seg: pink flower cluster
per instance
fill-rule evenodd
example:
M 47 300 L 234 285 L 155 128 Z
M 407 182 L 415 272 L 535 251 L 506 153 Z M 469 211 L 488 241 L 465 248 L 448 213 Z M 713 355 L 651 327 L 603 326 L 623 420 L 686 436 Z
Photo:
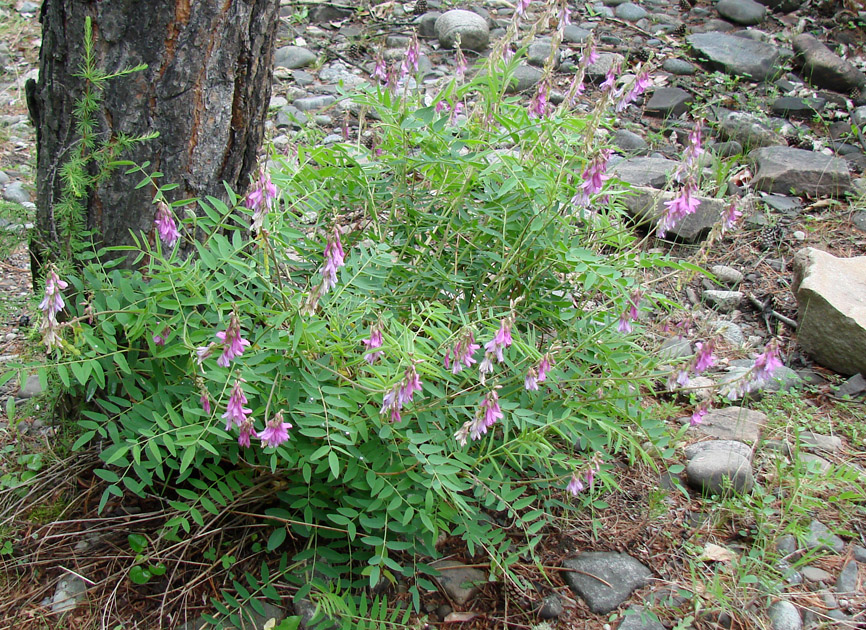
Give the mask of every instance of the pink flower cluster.
M 504 362 L 504 349 L 510 346 L 513 342 L 511 331 L 513 323 L 513 318 L 509 316 L 501 320 L 500 327 L 494 337 L 485 346 L 485 354 L 484 358 L 479 366 L 479 371 L 482 384 L 485 382 L 486 374 L 493 373 L 493 358 L 499 363 Z
M 60 347 L 62 343 L 59 333 L 59 324 L 57 320 L 57 314 L 66 306 L 61 292 L 68 287 L 68 283 L 60 279 L 53 267 L 46 273 L 44 297 L 39 306 L 43 315 L 40 327 L 43 337 L 43 342 L 49 352 L 56 347 Z
M 631 322 L 637 320 L 639 314 L 638 307 L 641 297 L 641 292 L 639 289 L 635 289 L 630 295 L 628 301 L 628 305 L 626 309 L 620 317 L 617 327 L 617 331 L 624 334 L 631 333 L 632 329 Z
M 604 182 L 611 177 L 605 173 L 612 153 L 611 149 L 604 149 L 589 163 L 581 175 L 583 179 L 578 191 L 570 201 L 579 208 L 588 206 L 592 195 L 599 193 L 603 187 Z
M 390 418 L 392 422 L 400 422 L 402 419 L 401 413 L 403 406 L 412 401 L 414 392 L 422 390 L 421 381 L 414 365 L 410 365 L 405 371 L 404 378 L 384 394 L 382 406 L 380 410 L 380 414 L 385 415 L 390 413 Z
M 253 220 L 250 228 L 252 232 L 257 233 L 261 231 L 265 217 L 269 211 L 273 209 L 274 201 L 278 194 L 278 190 L 271 180 L 270 176 L 263 165 L 260 170 L 259 178 L 247 195 L 246 200 L 247 207 L 254 211 L 253 216 Z
M 284 421 L 283 412 L 279 412 L 270 420 L 266 424 L 266 428 L 260 432 L 256 431 L 251 417 L 252 410 L 244 406 L 248 401 L 242 389 L 242 379 L 237 379 L 232 388 L 226 411 L 221 417 L 226 420 L 225 430 L 230 431 L 234 425 L 239 428 L 238 445 L 245 447 L 250 447 L 252 438 L 259 438 L 262 448 L 276 447 L 288 440 L 288 429 L 292 428 L 291 424 Z M 210 403 L 206 394 L 202 394 L 202 403 L 206 413 L 210 413 Z
M 544 79 L 538 83 L 537 90 L 530 103 L 529 108 L 529 118 L 543 118 L 547 116 L 548 112 L 548 97 L 550 89 L 550 79 Z
M 337 285 L 337 269 L 345 265 L 344 252 L 340 237 L 339 230 L 335 228 L 332 233 L 332 237 L 328 239 L 324 252 L 325 261 L 321 271 L 322 277 L 321 294 L 324 294 Z
M 160 200 L 157 205 L 157 212 L 154 222 L 161 240 L 168 247 L 173 247 L 180 237 L 180 236 L 174 216 L 170 208 L 164 201 Z
M 572 473 L 571 478 L 566 488 L 574 497 L 578 496 L 581 492 L 587 488 L 592 488 L 596 474 L 600 471 L 600 463 L 599 456 L 595 455 L 587 464 L 584 470 L 577 470 Z
M 450 369 L 452 373 L 456 375 L 461 372 L 464 367 L 468 368 L 477 362 L 473 357 L 474 354 L 481 346 L 475 343 L 474 332 L 469 329 L 465 329 L 458 337 L 457 341 L 451 349 L 446 352 L 444 359 L 444 365 L 446 369 Z
M 498 402 L 498 395 L 494 389 L 489 391 L 483 399 L 473 419 L 464 423 L 454 436 L 461 447 L 466 445 L 470 437 L 474 441 L 480 439 L 496 422 L 504 417 L 503 413 Z
M 524 380 L 524 386 L 527 391 L 537 391 L 539 388 L 539 384 L 545 381 L 549 372 L 554 365 L 552 358 L 548 352 L 542 358 L 537 365 L 529 369 Z
M 694 196 L 697 192 L 697 186 L 693 181 L 689 181 L 685 185 L 679 195 L 670 201 L 665 202 L 666 210 L 659 219 L 657 232 L 659 237 L 664 237 L 666 233 L 684 218 L 696 211 L 701 202 L 698 198 Z
M 641 71 L 636 77 L 631 87 L 628 91 L 621 94 L 620 99 L 614 108 L 617 113 L 622 112 L 631 103 L 636 101 L 652 84 L 649 71 Z
M 250 345 L 250 342 L 242 337 L 239 322 L 236 314 L 233 312 L 226 330 L 217 332 L 216 335 L 223 344 L 223 351 L 216 363 L 221 367 L 228 367 L 232 360 L 244 353 L 244 349 Z M 207 351 L 207 348 L 199 348 L 198 351 Z
M 670 392 L 680 387 L 687 387 L 690 382 L 690 374 L 699 375 L 714 365 L 716 361 L 714 353 L 715 346 L 715 342 L 711 340 L 707 342 L 697 342 L 696 347 L 697 351 L 692 360 L 687 366 L 680 368 L 670 375 L 667 382 L 667 387 Z
M 383 352 L 376 350 L 383 345 L 382 328 L 381 322 L 378 322 L 370 326 L 370 337 L 362 340 L 368 352 L 364 355 L 364 359 L 371 365 L 377 361 L 382 356 Z

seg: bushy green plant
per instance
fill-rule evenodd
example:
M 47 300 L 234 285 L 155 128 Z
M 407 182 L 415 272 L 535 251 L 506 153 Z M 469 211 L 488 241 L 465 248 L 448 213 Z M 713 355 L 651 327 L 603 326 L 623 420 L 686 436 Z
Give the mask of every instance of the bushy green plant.
M 663 425 L 646 417 L 637 397 L 650 362 L 628 331 L 637 311 L 640 270 L 669 264 L 654 256 L 638 255 L 614 205 L 599 203 L 597 213 L 575 212 L 571 200 L 593 153 L 598 120 L 575 117 L 566 107 L 540 115 L 503 96 L 506 80 L 491 72 L 464 85 L 454 81 L 433 105 L 408 92 L 372 87 L 356 98 L 358 106 L 380 118 L 373 148 L 349 143 L 299 148 L 291 157 L 276 156 L 245 199 L 230 192 L 231 206 L 213 198 L 167 203 L 171 189 L 140 167 L 128 164 L 130 173 L 154 190 L 159 241 L 138 240 L 138 272 L 89 261 L 69 283 L 69 320 L 53 327 L 61 338 L 50 365 L 64 385 L 89 401 L 77 447 L 97 438 L 107 443 L 97 475 L 108 483 L 99 509 L 112 497 L 161 491 L 180 513 L 165 524 L 165 536 L 180 536 L 219 511 L 263 475 L 278 475 L 284 480 L 268 499 L 266 511 L 275 525 L 266 548 L 280 549 L 289 534 L 308 541 L 291 566 L 314 560 L 337 592 L 431 572 L 412 556 L 434 557 L 440 534 L 460 536 L 471 554 L 485 553 L 499 574 L 538 543 L 548 518 L 592 498 L 580 488 L 609 482 L 604 461 L 614 451 L 636 457 L 645 439 L 664 445 Z M 271 582 L 278 577 L 306 581 L 297 596 L 309 595 L 314 573 L 291 575 L 284 561 L 279 575 L 269 574 L 260 591 L 275 596 Z M 429 581 L 419 575 L 409 589 L 416 606 Z M 50 279 L 46 305 L 63 286 Z M 191 255 L 178 256 L 180 239 L 190 242 Z M 256 594 L 240 585 L 244 600 Z

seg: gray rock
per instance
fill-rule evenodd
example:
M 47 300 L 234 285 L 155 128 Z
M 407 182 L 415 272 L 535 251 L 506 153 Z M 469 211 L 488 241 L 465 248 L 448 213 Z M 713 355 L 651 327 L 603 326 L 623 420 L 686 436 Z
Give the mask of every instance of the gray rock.
M 631 2 L 625 2 L 617 6 L 614 13 L 617 18 L 630 22 L 636 22 L 648 16 L 648 13 L 645 9 Z
M 711 410 L 704 418 L 702 423 L 694 429 L 700 433 L 725 440 L 753 443 L 759 440 L 761 432 L 767 421 L 767 417 L 764 413 L 736 406 L 732 406 L 723 409 Z
M 435 24 L 438 19 L 442 14 L 440 11 L 429 11 L 420 17 L 418 23 L 418 33 L 420 37 L 427 39 L 431 39 L 436 37 Z
M 626 600 L 633 591 L 646 585 L 651 575 L 651 571 L 637 560 L 625 554 L 612 552 L 584 552 L 575 558 L 564 560 L 563 566 L 574 571 L 565 572 L 563 577 L 573 591 L 585 600 L 591 611 L 598 614 L 606 614 L 615 609 Z
M 528 90 L 536 85 L 541 79 L 543 75 L 542 71 L 532 66 L 522 64 L 517 66 L 514 70 L 510 84 L 506 89 L 506 93 L 513 94 Z
M 703 197 L 696 197 L 700 202 L 694 213 L 688 215 L 667 231 L 664 237 L 690 243 L 701 241 L 719 221 L 724 206 L 720 200 Z M 677 194 L 669 191 L 660 191 L 642 186 L 632 188 L 633 195 L 627 195 L 622 198 L 626 210 L 636 222 L 646 224 L 655 222 L 666 210 L 664 203 L 673 199 Z M 646 162 L 648 169 L 641 172 L 640 163 L 626 160 L 617 164 L 611 171 L 623 181 L 634 183 L 629 179 L 639 181 L 646 178 L 651 178 L 650 185 L 660 185 L 662 173 L 649 170 L 653 162 Z M 670 161 L 660 158 L 634 158 L 634 160 L 653 160 L 658 167 Z M 624 168 L 619 168 L 627 162 L 633 163 Z
M 802 464 L 809 470 L 814 470 L 816 467 L 819 474 L 826 474 L 832 468 L 832 464 L 827 460 L 819 456 L 813 454 L 800 452 L 797 456 L 798 461 Z
M 644 608 L 640 606 L 631 606 L 626 611 L 623 619 L 616 630 L 665 630 L 665 626 L 661 624 L 656 616 L 644 611 Z
M 797 214 L 802 207 L 802 203 L 800 199 L 796 197 L 791 197 L 783 195 L 766 195 L 761 198 L 761 202 L 773 209 L 785 214 Z
M 277 128 L 299 128 L 307 124 L 308 118 L 303 112 L 292 106 L 287 106 L 278 111 L 276 119 L 276 124 Z
M 543 601 L 538 613 L 539 618 L 546 620 L 559 618 L 563 611 L 563 604 L 558 594 L 553 593 L 543 599 Z
M 737 142 L 746 149 L 774 146 L 783 146 L 787 144 L 783 136 L 769 127 L 758 117 L 752 114 L 737 112 L 730 112 L 722 117 L 719 123 L 719 131 L 723 138 Z
M 642 187 L 663 188 L 668 184 L 670 179 L 680 167 L 680 163 L 676 161 L 657 157 L 637 157 L 620 161 L 611 167 L 610 171 L 613 176 L 633 186 Z
M 859 567 L 857 561 L 850 561 L 845 564 L 836 581 L 835 586 L 835 591 L 840 594 L 845 593 L 856 593 L 859 579 Z
M 676 336 L 667 339 L 662 343 L 657 353 L 657 357 L 662 361 L 669 362 L 680 358 L 692 356 L 694 352 L 690 341 L 684 337 L 680 336 Z
M 312 65 L 317 60 L 317 55 L 311 51 L 305 48 L 297 46 L 285 46 L 276 50 L 274 54 L 274 67 L 284 67 L 290 69 L 298 69 Z
M 702 294 L 702 300 L 719 312 L 728 313 L 738 308 L 742 301 L 744 296 L 743 292 L 737 291 L 715 290 L 705 290 Z
M 534 41 L 529 46 L 527 50 L 527 63 L 537 67 L 543 67 L 553 51 L 551 41 Z M 559 50 L 555 51 L 554 68 L 559 68 L 560 56 Z
M 692 94 L 680 88 L 674 87 L 662 87 L 654 90 L 645 106 L 645 113 L 649 115 L 665 117 L 677 117 L 688 111 L 689 107 L 693 100 Z
M 847 93 L 856 88 L 861 90 L 866 84 L 866 75 L 857 69 L 849 62 L 840 57 L 813 36 L 803 32 L 792 40 L 796 61 L 802 65 L 802 72 L 805 78 L 813 85 L 841 92 Z
M 302 87 L 306 87 L 313 84 L 315 81 L 315 77 L 311 74 L 302 70 L 294 70 L 292 73 L 292 77 L 294 81 L 298 86 Z
M 828 572 L 817 567 L 809 566 L 801 568 L 801 573 L 806 581 L 811 582 L 824 582 L 826 583 L 832 580 L 832 575 Z
M 572 24 L 564 27 L 563 32 L 563 40 L 567 43 L 574 43 L 581 44 L 585 42 L 587 38 L 591 35 L 591 31 Z
M 713 398 L 715 390 L 715 382 L 710 378 L 703 376 L 695 376 L 690 379 L 688 388 L 686 388 L 689 394 L 693 396 L 700 402 L 708 402 Z
M 863 375 L 858 373 L 847 380 L 837 388 L 836 395 L 841 398 L 846 397 L 853 399 L 866 394 L 866 379 Z
M 33 14 L 37 13 L 40 9 L 40 4 L 35 2 L 25 1 L 18 7 L 18 11 L 23 14 Z
M 830 436 L 824 435 L 807 430 L 802 430 L 797 433 L 801 447 L 811 448 L 827 452 L 836 453 L 841 452 L 843 448 L 843 441 L 837 436 Z
M 784 600 L 780 600 L 773 603 L 768 610 L 768 614 L 771 630 L 802 630 L 803 623 L 798 610 L 795 605 L 788 601 Z
M 598 53 L 598 59 L 592 64 L 587 67 L 586 71 L 586 75 L 589 80 L 595 83 L 603 81 L 611 68 L 618 67 L 622 68 L 625 60 L 624 56 L 617 53 L 606 53 Z
M 37 376 L 29 373 L 26 377 L 24 382 L 20 389 L 15 395 L 17 400 L 26 400 L 42 393 L 42 388 Z
M 799 327 L 797 336 L 799 344 L 822 365 L 845 375 L 860 373 L 866 374 L 866 310 L 863 306 L 866 301 L 866 256 L 851 258 L 838 258 L 815 248 L 806 248 L 797 252 L 794 258 L 794 280 L 792 289 L 797 298 Z
M 79 577 L 72 575 L 64 575 L 58 582 L 53 596 L 51 600 L 51 609 L 54 614 L 63 613 L 72 610 L 86 598 L 87 584 Z
M 866 106 L 860 106 L 853 110 L 852 115 L 851 113 L 852 122 L 859 127 L 866 125 Z M 2 179 L 0 179 L 0 183 L 2 183 Z
M 489 29 L 487 21 L 477 13 L 460 9 L 454 9 L 443 13 L 436 21 L 434 27 L 435 33 L 441 46 L 449 49 L 454 47 L 459 36 L 461 48 L 465 50 L 482 51 L 489 45 Z
M 340 21 L 354 16 L 354 10 L 344 8 L 328 4 L 321 3 L 314 6 L 316 7 L 309 12 L 309 18 L 312 23 L 322 23 L 334 21 Z
M 862 563 L 866 563 L 866 548 L 859 545 L 852 545 L 852 554 L 854 559 L 858 562 Z
M 5 186 L 3 193 L 3 199 L 10 202 L 22 204 L 31 200 L 29 192 L 24 188 L 24 184 L 21 182 L 13 182 Z
M 828 527 L 818 520 L 812 520 L 809 526 L 809 532 L 805 543 L 805 547 L 810 550 L 816 550 L 833 551 L 840 554 L 844 549 L 844 543 L 841 538 L 831 532 Z
M 440 571 L 440 575 L 435 578 L 442 588 L 454 602 L 462 606 L 479 592 L 479 585 L 487 581 L 486 575 L 478 569 L 466 566 L 459 562 L 447 560 L 434 562 L 431 566 Z
M 775 546 L 778 553 L 784 556 L 789 556 L 797 552 L 798 548 L 796 537 L 790 534 L 785 534 L 778 539 Z
M 753 0 L 720 0 L 716 5 L 717 10 L 721 16 L 737 24 L 749 26 L 759 24 L 765 19 L 767 11 L 765 6 Z
M 754 41 L 716 31 L 692 34 L 686 40 L 699 58 L 704 59 L 714 68 L 730 74 L 745 76 L 759 82 L 771 80 L 782 73 L 781 56 L 777 48 L 769 44 Z
M 293 605 L 295 615 L 301 618 L 300 628 L 303 630 L 309 629 L 322 630 L 336 630 L 341 626 L 334 621 L 331 621 L 325 616 L 321 612 L 317 612 L 317 607 L 310 600 L 303 598 L 295 598 Z M 315 624 L 311 623 L 316 619 Z M 258 629 L 263 630 L 263 628 Z
M 785 194 L 817 196 L 840 196 L 851 189 L 851 178 L 847 164 L 844 159 L 831 157 L 819 153 L 788 147 L 773 146 L 756 149 L 749 154 L 749 158 L 755 163 L 757 167 L 752 184 L 756 190 Z
M 668 58 L 663 62 L 662 67 L 663 70 L 674 75 L 683 76 L 690 76 L 695 74 L 698 68 L 693 64 L 687 61 L 677 58 Z
M 319 79 L 323 82 L 337 85 L 341 84 L 348 88 L 355 87 L 365 82 L 365 79 L 349 71 L 343 64 L 334 63 L 322 68 L 318 73 Z
M 0 171 L 0 186 L 4 186 L 9 183 L 10 179 L 10 178 L 6 173 L 1 170 Z
M 293 103 L 294 107 L 303 112 L 322 109 L 336 102 L 336 97 L 329 95 L 322 95 L 318 96 L 313 96 L 296 99 Z
M 737 156 L 743 153 L 743 147 L 739 142 L 732 140 L 731 141 L 713 142 L 708 145 L 708 149 L 715 155 L 721 158 L 728 158 Z
M 800 119 L 810 119 L 823 110 L 826 103 L 826 99 L 816 98 L 804 98 L 786 96 L 777 98 L 772 104 L 771 109 L 773 113 L 787 118 Z
M 687 459 L 692 459 L 698 455 L 710 451 L 719 451 L 732 452 L 749 461 L 752 459 L 752 448 L 746 444 L 742 442 L 734 440 L 709 440 L 711 441 L 697 442 L 687 446 L 684 451 Z
M 743 274 L 739 271 L 731 267 L 724 265 L 713 265 L 710 270 L 715 277 L 719 282 L 728 286 L 735 286 L 740 284 L 743 280 Z
M 745 342 L 745 336 L 741 327 L 737 324 L 733 322 L 725 320 L 719 320 L 714 323 L 712 328 L 715 333 L 719 334 L 730 344 L 736 346 L 742 346 Z
M 751 463 L 734 450 L 720 449 L 707 449 L 693 457 L 686 466 L 686 476 L 688 484 L 692 487 L 706 494 L 724 494 L 729 486 L 734 492 L 747 493 L 754 487 L 754 477 L 752 471 Z
M 640 135 L 624 129 L 617 129 L 612 139 L 614 145 L 625 153 L 637 154 L 646 152 L 648 148 L 648 144 Z

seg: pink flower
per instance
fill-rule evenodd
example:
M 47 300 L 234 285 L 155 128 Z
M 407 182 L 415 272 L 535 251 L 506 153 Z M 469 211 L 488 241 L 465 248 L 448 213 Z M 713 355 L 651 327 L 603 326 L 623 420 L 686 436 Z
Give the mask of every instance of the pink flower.
M 599 58 L 599 54 L 596 49 L 594 45 L 589 44 L 587 50 L 585 50 L 579 61 L 579 65 L 585 68 L 595 63 Z
M 211 403 L 207 392 L 203 392 L 200 397 L 200 403 L 204 412 L 209 415 L 211 412 Z
M 283 414 L 280 410 L 272 419 L 268 421 L 266 427 L 258 436 L 262 443 L 262 447 L 276 447 L 288 440 L 288 429 L 292 428 L 291 424 L 283 420 Z
M 157 211 L 154 223 L 156 226 L 161 240 L 169 247 L 173 247 L 180 237 L 174 217 L 168 205 L 163 201 L 159 201 L 157 205 Z
M 496 357 L 498 363 L 502 363 L 504 360 L 503 350 L 511 345 L 513 341 L 511 333 L 512 322 L 511 318 L 502 318 L 500 327 L 493 339 L 484 346 L 487 353 Z
M 469 438 L 471 425 L 470 421 L 466 421 L 461 427 L 454 435 L 455 438 L 459 446 L 463 447 L 466 445 Z
M 332 237 L 328 239 L 324 252 L 325 262 L 321 272 L 323 277 L 322 284 L 322 294 L 326 293 L 337 284 L 337 269 L 345 265 L 344 258 L 344 252 L 339 232 L 335 227 Z
M 386 64 L 384 59 L 381 55 L 377 56 L 373 72 L 372 77 L 378 80 L 383 83 L 388 80 L 388 73 Z
M 56 325 L 56 315 L 66 306 L 61 292 L 68 287 L 68 283 L 60 279 L 55 270 L 51 268 L 46 275 L 44 298 L 40 303 L 39 307 L 42 311 L 45 318 Z
M 612 153 L 610 149 L 606 149 L 601 151 L 586 167 L 581 176 L 583 180 L 579 190 L 572 199 L 572 203 L 579 207 L 584 207 L 588 205 L 590 201 L 590 195 L 596 194 L 602 190 L 604 182 L 611 177 L 605 174 L 610 157 Z
M 227 406 L 226 411 L 221 417 L 226 420 L 226 431 L 230 430 L 232 424 L 239 426 L 243 423 L 252 412 L 249 408 L 243 407 L 248 401 L 241 387 L 241 379 L 235 381 Z
M 536 391 L 540 388 L 538 384 L 539 380 L 538 373 L 535 368 L 530 368 L 526 374 L 524 382 L 524 386 L 527 391 Z
M 253 220 L 250 228 L 252 232 L 257 233 L 261 231 L 266 214 L 273 208 L 273 202 L 276 198 L 278 193 L 276 186 L 272 182 L 269 173 L 261 166 L 259 177 L 253 188 L 249 193 L 246 200 L 247 206 L 254 211 L 253 216 Z
M 206 346 L 197 347 L 195 352 L 196 354 L 196 361 L 199 366 L 201 366 L 205 360 L 209 358 L 212 354 L 213 349 L 216 344 L 212 342 Z
M 414 392 L 418 391 L 422 391 L 422 387 L 419 376 L 414 365 L 410 365 L 406 370 L 402 384 L 397 396 L 397 399 L 401 406 L 412 401 Z
M 610 67 L 607 73 L 604 81 L 600 84 L 599 88 L 604 92 L 613 91 L 616 85 L 616 76 L 619 71 L 619 64 L 615 64 Z
M 715 358 L 713 354 L 714 348 L 714 343 L 710 341 L 704 344 L 700 342 L 696 343 L 697 352 L 694 360 L 693 369 L 696 374 L 698 374 L 713 366 L 715 362 Z
M 542 358 L 537 367 L 538 378 L 538 382 L 544 382 L 546 379 L 548 374 L 555 365 L 550 354 L 546 353 Z
M 548 102 L 548 95 L 550 87 L 549 81 L 545 79 L 539 82 L 536 92 L 529 106 L 529 118 L 543 118 L 547 116 Z
M 674 227 L 678 222 L 688 215 L 694 213 L 700 204 L 700 200 L 692 196 L 697 192 L 697 187 L 693 182 L 689 182 L 684 187 L 680 195 L 665 203 L 666 211 L 659 220 L 658 225 L 658 237 L 664 237 L 667 231 Z
M 490 428 L 495 424 L 497 420 L 502 419 L 504 415 L 498 403 L 498 396 L 495 390 L 490 390 L 482 402 L 481 408 L 483 413 L 485 427 Z
M 702 144 L 702 127 L 703 121 L 697 121 L 694 128 L 689 134 L 689 146 L 687 146 L 683 153 L 683 159 L 687 165 L 692 165 L 696 160 L 704 151 Z
M 765 348 L 764 352 L 757 357 L 752 368 L 752 380 L 756 387 L 762 386 L 769 382 L 773 374 L 778 368 L 783 367 L 783 364 L 780 358 L 780 353 L 778 345 L 774 338 Z
M 407 49 L 406 54 L 401 66 L 401 74 L 404 79 L 409 73 L 413 68 L 416 73 L 419 69 L 419 63 L 420 49 L 417 37 L 413 36 Z
M 742 217 L 742 213 L 737 204 L 736 200 L 732 200 L 731 202 L 725 210 L 722 215 L 723 226 L 722 227 L 723 231 L 728 231 L 733 229 L 738 219 Z
M 382 332 L 379 324 L 375 324 L 370 326 L 370 338 L 362 340 L 367 350 L 371 351 L 381 347 L 383 343 Z M 370 352 L 364 355 L 364 359 L 371 365 L 384 354 L 380 351 Z
M 638 99 L 652 83 L 649 73 L 645 71 L 638 74 L 630 90 L 623 95 L 621 99 L 617 104 L 615 108 L 615 112 L 621 112 L 631 103 Z
M 252 420 L 246 419 L 241 423 L 239 427 L 238 444 L 243 447 L 249 448 L 251 445 L 250 439 L 260 437 L 254 429 Z
M 471 330 L 465 330 L 459 337 L 453 348 L 446 352 L 444 363 L 446 369 L 451 369 L 452 373 L 456 375 L 465 367 L 470 367 L 477 362 L 472 356 L 481 346 L 475 343 L 474 334 Z
M 516 5 L 516 12 L 517 16 L 523 16 L 526 12 L 531 3 L 531 0 L 517 0 Z
M 167 326 L 165 326 L 161 333 L 155 334 L 152 337 L 154 344 L 158 346 L 164 346 L 165 343 L 170 332 L 170 328 Z
M 690 418 L 690 426 L 694 427 L 702 423 L 704 416 L 708 414 L 708 410 L 705 404 L 701 404 L 694 411 Z
M 617 331 L 624 334 L 632 333 L 632 327 L 630 323 L 630 320 L 624 313 L 619 319 L 617 327 Z
M 568 485 L 566 489 L 575 497 L 579 495 L 586 487 L 580 478 L 576 473 L 572 473 L 572 475 Z
M 236 314 L 232 313 L 229 324 L 226 330 L 217 332 L 216 335 L 223 343 L 223 351 L 216 364 L 222 367 L 228 367 L 231 361 L 244 353 L 244 349 L 250 345 L 249 341 L 242 338 L 239 323 Z
M 458 79 L 463 79 L 465 75 L 468 68 L 468 64 L 465 56 L 462 52 L 462 50 L 458 44 L 456 47 L 456 60 L 455 73 Z

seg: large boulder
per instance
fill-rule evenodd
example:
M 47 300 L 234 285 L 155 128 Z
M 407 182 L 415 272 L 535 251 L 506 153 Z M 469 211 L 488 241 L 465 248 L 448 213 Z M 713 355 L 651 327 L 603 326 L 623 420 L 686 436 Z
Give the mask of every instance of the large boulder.
M 794 259 L 794 283 L 792 287 L 797 299 L 799 324 L 797 334 L 798 342 L 819 363 L 841 374 L 848 375 L 859 373 L 866 374 L 866 256 L 839 258 L 818 249 L 806 248 L 798 251 Z
M 805 33 L 795 37 L 792 41 L 796 61 L 802 65 L 802 73 L 807 80 L 815 86 L 846 93 L 854 89 L 862 89 L 866 84 L 866 75 L 851 64 L 837 55 L 828 47 L 811 35 Z
M 779 194 L 839 196 L 851 189 L 850 173 L 845 160 L 810 151 L 784 146 L 761 147 L 749 153 L 749 157 L 755 164 L 757 168 L 752 184 L 755 190 Z
M 461 48 L 465 50 L 482 51 L 489 45 L 489 27 L 486 19 L 474 12 L 460 9 L 452 9 L 439 16 L 434 25 L 434 31 L 442 48 L 454 48 L 459 38 Z

